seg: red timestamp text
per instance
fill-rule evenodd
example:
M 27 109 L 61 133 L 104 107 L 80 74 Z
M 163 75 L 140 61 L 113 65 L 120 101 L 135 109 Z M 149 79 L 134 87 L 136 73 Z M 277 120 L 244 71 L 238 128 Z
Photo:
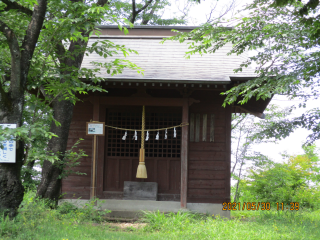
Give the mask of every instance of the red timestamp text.
M 260 210 L 264 211 L 264 210 L 268 211 L 271 209 L 271 205 L 270 202 L 242 202 L 244 203 L 236 202 L 225 202 L 224 201 L 222 210 L 225 211 L 229 210 L 230 211 L 235 211 L 248 210 L 252 210 L 252 211 L 256 210 Z

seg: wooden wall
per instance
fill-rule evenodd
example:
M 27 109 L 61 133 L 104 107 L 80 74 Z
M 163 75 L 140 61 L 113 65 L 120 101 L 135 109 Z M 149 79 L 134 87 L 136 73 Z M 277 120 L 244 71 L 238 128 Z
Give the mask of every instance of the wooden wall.
M 210 203 L 220 203 L 230 200 L 230 173 L 231 129 L 231 107 L 222 108 L 223 97 L 219 95 L 219 91 L 208 91 L 195 90 L 190 97 L 201 101 L 198 103 L 193 103 L 189 109 L 189 116 L 192 114 L 200 116 L 199 133 L 199 141 L 194 140 L 189 143 L 188 179 L 187 202 Z M 80 137 L 84 139 L 79 146 L 86 151 L 88 157 L 82 159 L 80 165 L 73 170 L 85 173 L 87 175 L 77 175 L 73 174 L 62 181 L 62 193 L 68 192 L 63 198 L 77 198 L 88 199 L 90 195 L 92 150 L 92 136 L 86 136 L 85 131 L 85 123 L 93 118 L 93 104 L 88 101 L 76 103 L 74 110 L 72 123 L 70 128 L 68 145 L 69 149 Z M 180 201 L 179 196 L 180 186 L 170 186 L 170 178 L 180 178 L 180 171 L 176 172 L 179 161 L 164 159 L 159 159 L 162 161 L 156 161 L 156 165 L 152 162 L 147 167 L 150 174 L 150 179 L 159 182 L 160 191 L 159 200 L 169 200 Z M 108 172 L 107 166 L 102 166 L 103 169 L 98 169 L 98 174 L 105 176 L 98 178 L 97 183 L 101 190 L 97 189 L 98 197 L 103 198 L 122 198 L 122 192 L 118 192 L 122 185 L 115 180 L 115 187 L 114 191 L 115 195 L 112 195 L 112 182 L 108 180 L 108 176 L 113 173 Z M 121 178 L 129 180 L 134 180 L 136 165 L 138 164 L 137 159 L 132 159 L 130 163 L 133 166 L 130 171 L 129 176 Z M 210 115 L 214 113 L 214 141 L 210 142 Z M 203 141 L 203 117 L 205 113 L 208 119 L 207 124 L 206 137 L 206 141 Z M 167 169 L 174 163 L 174 171 L 166 174 L 162 173 L 158 173 L 158 169 Z M 161 174 L 166 177 L 167 182 L 160 180 L 155 176 Z M 103 109 L 106 107 L 100 109 L 100 121 L 105 120 Z M 105 154 L 104 149 L 100 149 L 98 155 L 99 157 Z M 104 145 L 104 141 L 102 138 L 99 143 Z M 110 162 L 106 164 L 112 164 L 112 160 L 110 157 Z M 169 193 L 170 197 L 165 197 Z M 105 164 L 101 162 L 100 166 Z M 163 164 L 166 166 L 157 166 Z
M 189 113 L 189 117 L 193 114 L 195 118 L 200 115 L 199 127 L 199 140 L 197 143 L 196 130 L 196 121 L 194 124 L 194 140 L 189 142 L 188 186 L 187 197 L 187 202 L 212 203 L 219 203 L 230 200 L 230 168 L 231 114 L 230 107 L 224 108 L 222 107 L 223 99 L 218 92 L 206 91 L 196 91 L 190 96 L 201 101 L 198 103 L 194 103 L 190 106 Z M 211 114 L 214 114 L 214 141 L 210 143 L 210 128 Z M 206 141 L 203 141 L 203 117 L 205 113 L 207 117 Z M 192 130 L 189 135 L 192 140 Z
M 70 128 L 69 133 L 68 145 L 67 146 L 69 150 L 73 145 L 80 138 L 84 139 L 78 146 L 79 148 L 84 150 L 88 156 L 81 159 L 81 162 L 79 166 L 73 168 L 73 171 L 78 171 L 87 175 L 82 175 L 72 174 L 62 181 L 62 194 L 66 193 L 63 198 L 73 198 L 90 199 L 91 170 L 92 154 L 92 142 L 93 136 L 87 136 L 85 131 L 86 129 L 86 122 L 89 122 L 93 117 L 93 106 L 88 100 L 83 102 L 77 102 L 74 108 L 73 117 Z

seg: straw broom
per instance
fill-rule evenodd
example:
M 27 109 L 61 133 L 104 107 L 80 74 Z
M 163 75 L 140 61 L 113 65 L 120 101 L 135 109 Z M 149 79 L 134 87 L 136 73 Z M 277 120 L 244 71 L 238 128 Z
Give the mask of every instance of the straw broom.
M 136 178 L 147 178 L 147 172 L 145 164 L 145 151 L 144 147 L 145 135 L 145 106 L 143 106 L 142 117 L 142 123 L 141 140 L 141 146 L 139 160 L 139 164 L 137 170 Z

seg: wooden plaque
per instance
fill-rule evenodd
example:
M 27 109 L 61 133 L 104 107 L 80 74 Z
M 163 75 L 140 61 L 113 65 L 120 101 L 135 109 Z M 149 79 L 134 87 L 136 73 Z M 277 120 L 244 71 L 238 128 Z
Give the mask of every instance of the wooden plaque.
M 87 122 L 86 125 L 86 135 L 93 135 L 104 136 L 105 134 L 105 123 L 103 122 Z

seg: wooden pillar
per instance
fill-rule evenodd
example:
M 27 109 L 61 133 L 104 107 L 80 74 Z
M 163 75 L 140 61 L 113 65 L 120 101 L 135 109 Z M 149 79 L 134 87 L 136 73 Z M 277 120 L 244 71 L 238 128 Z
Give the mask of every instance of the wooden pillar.
M 99 112 L 100 108 L 99 103 L 99 96 L 94 96 L 94 100 L 93 113 L 93 121 L 99 121 Z
M 91 180 L 90 195 L 90 199 L 92 199 L 96 197 L 96 196 L 97 190 L 96 192 L 97 186 L 97 161 L 97 150 L 99 145 L 98 144 L 98 140 L 97 136 L 94 136 L 93 140 L 92 149 L 92 155 L 91 174 Z M 99 121 L 99 98 L 98 96 L 94 96 L 93 113 L 93 121 Z
M 97 186 L 96 193 L 96 197 L 100 198 L 101 200 L 103 197 L 103 179 L 105 166 L 104 165 L 105 157 L 104 153 L 105 155 L 104 149 L 105 151 L 105 136 L 98 136 L 97 138 L 100 147 L 97 150 L 97 157 L 96 161 L 97 169 L 97 177 L 96 188 Z M 106 118 L 106 106 L 99 104 L 99 122 L 104 122 L 106 121 L 105 116 Z M 105 129 L 106 133 L 107 135 L 107 129 Z
M 226 187 L 225 185 L 226 191 L 225 202 L 230 202 L 230 197 L 231 171 L 231 129 L 232 113 L 232 109 L 230 105 L 227 105 L 226 108 L 226 121 L 225 119 L 226 125 Z
M 187 190 L 188 170 L 188 151 L 189 131 L 189 126 L 186 126 L 182 127 L 181 148 L 181 192 L 180 196 L 181 200 L 181 208 L 186 208 L 187 206 Z M 182 121 L 183 123 L 187 123 L 189 118 L 189 106 L 188 99 L 184 98 L 182 113 Z

